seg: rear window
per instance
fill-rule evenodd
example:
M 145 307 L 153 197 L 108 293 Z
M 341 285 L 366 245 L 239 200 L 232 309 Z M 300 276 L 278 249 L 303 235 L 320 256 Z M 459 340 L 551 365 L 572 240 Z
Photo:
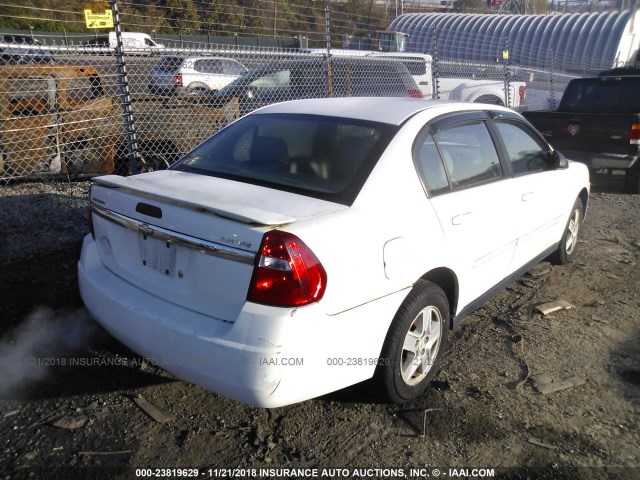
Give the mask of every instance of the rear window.
M 178 170 L 225 178 L 260 185 L 349 205 L 353 202 L 376 162 L 397 130 L 394 126 L 378 123 L 311 115 L 259 114 L 245 117 L 212 137 L 187 155 L 172 168 Z
M 640 113 L 640 79 L 624 78 L 622 79 L 595 79 L 591 81 L 580 81 L 571 83 L 563 95 L 560 107 L 560 111 L 603 113 Z

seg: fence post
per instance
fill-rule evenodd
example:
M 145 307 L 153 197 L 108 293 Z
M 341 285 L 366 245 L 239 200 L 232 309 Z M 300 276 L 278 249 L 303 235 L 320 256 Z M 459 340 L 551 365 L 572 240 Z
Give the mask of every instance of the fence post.
M 328 0 L 324 0 L 325 33 L 326 41 L 327 74 L 328 93 L 328 97 L 333 97 L 333 76 L 331 58 L 331 38 L 330 17 L 329 4 Z
M 118 80 L 126 141 L 127 139 L 129 172 L 133 174 L 138 173 L 140 169 L 138 148 L 136 136 L 134 115 L 131 109 L 131 102 L 127 72 L 123 51 L 122 32 L 120 23 L 119 12 L 116 0 L 109 0 L 113 16 L 116 39 L 117 44 L 115 54 L 118 72 Z
M 505 38 L 504 49 L 502 54 L 504 62 L 504 84 L 505 92 L 504 96 L 505 102 L 505 106 L 511 107 L 511 102 L 510 79 L 510 56 L 508 38 Z
M 555 94 L 554 81 L 554 51 L 552 48 L 550 51 L 550 71 L 549 75 L 550 89 L 550 104 L 551 110 L 555 110 L 556 106 Z
M 432 82 L 433 88 L 432 99 L 440 99 L 439 92 L 439 63 L 437 41 L 437 31 L 434 27 L 432 30 Z

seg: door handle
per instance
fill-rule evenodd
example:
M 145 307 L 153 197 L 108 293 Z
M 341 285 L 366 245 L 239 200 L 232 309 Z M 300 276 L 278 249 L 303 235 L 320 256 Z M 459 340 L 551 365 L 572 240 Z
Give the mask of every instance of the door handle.
M 526 202 L 530 200 L 533 197 L 534 193 L 535 192 L 528 192 L 523 194 L 522 194 L 521 198 L 522 202 Z
M 472 213 L 473 212 L 469 211 L 452 217 L 452 221 L 451 219 L 453 225 L 461 225 L 463 222 L 464 218 Z

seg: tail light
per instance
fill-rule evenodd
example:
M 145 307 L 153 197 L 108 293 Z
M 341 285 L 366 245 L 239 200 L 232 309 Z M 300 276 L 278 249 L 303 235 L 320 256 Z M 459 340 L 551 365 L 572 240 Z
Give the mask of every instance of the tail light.
M 524 105 L 526 101 L 526 85 L 524 85 L 519 87 L 519 97 L 520 105 Z
M 424 97 L 422 93 L 419 89 L 410 89 L 409 88 L 408 93 L 411 98 L 420 98 L 420 99 L 424 98 Z
M 173 77 L 174 83 L 176 87 L 183 87 L 183 77 L 181 73 L 178 73 Z
M 630 136 L 630 144 L 636 145 L 640 145 L 640 124 L 635 123 L 631 125 Z
M 281 231 L 274 230 L 265 234 L 262 241 L 253 274 L 248 294 L 247 300 L 268 305 L 291 307 L 300 306 L 319 301 L 325 292 L 327 279 L 326 272 L 315 254 L 295 235 Z

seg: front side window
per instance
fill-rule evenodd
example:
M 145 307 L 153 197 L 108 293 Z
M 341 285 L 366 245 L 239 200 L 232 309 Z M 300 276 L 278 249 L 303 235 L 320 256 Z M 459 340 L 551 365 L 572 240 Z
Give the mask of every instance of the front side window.
M 500 134 L 505 145 L 514 174 L 517 175 L 548 170 L 552 169 L 552 165 L 551 158 L 547 149 L 534 137 L 532 133 L 527 131 L 525 127 L 515 122 L 507 121 L 496 121 L 495 124 Z
M 230 179 L 302 194 L 348 205 L 352 203 L 382 152 L 398 128 L 385 124 L 312 115 L 262 114 L 247 116 L 217 134 L 188 154 L 172 168 L 178 170 Z
M 440 151 L 453 188 L 462 188 L 497 179 L 502 177 L 502 170 L 496 149 L 484 120 L 473 120 L 459 124 L 455 124 L 439 130 L 433 135 Z

